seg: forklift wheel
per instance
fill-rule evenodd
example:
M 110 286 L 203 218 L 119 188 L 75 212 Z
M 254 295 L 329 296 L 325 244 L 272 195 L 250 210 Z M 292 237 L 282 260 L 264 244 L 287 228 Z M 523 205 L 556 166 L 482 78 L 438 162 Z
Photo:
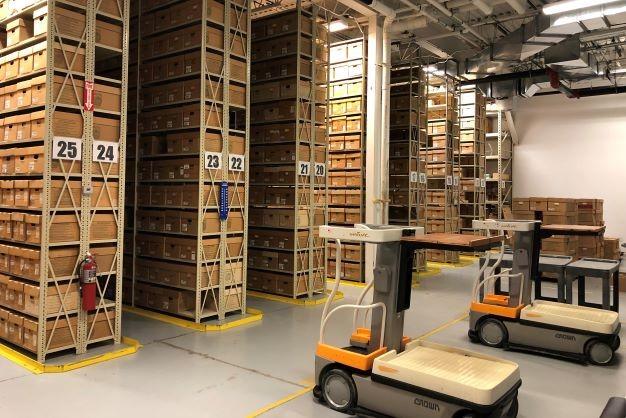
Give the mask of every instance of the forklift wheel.
M 313 395 L 316 399 L 321 400 L 322 400 L 323 397 L 322 392 L 320 387 L 316 385 L 313 389 Z
M 614 356 L 614 351 L 607 343 L 598 340 L 594 340 L 587 346 L 586 353 L 587 358 L 590 363 L 601 366 L 610 364 L 613 360 Z
M 508 337 L 508 333 L 504 324 L 500 320 L 493 318 L 489 318 L 480 323 L 478 330 L 478 336 L 482 344 L 492 347 L 502 347 L 507 344 Z
M 506 418 L 516 418 L 518 414 L 519 406 L 517 395 L 512 401 L 509 407 L 508 414 L 507 412 Z
M 330 408 L 339 412 L 346 413 L 352 410 L 357 405 L 357 391 L 356 386 L 351 376 L 345 371 L 339 368 L 335 368 L 327 371 L 324 375 L 321 382 L 321 389 L 324 400 Z

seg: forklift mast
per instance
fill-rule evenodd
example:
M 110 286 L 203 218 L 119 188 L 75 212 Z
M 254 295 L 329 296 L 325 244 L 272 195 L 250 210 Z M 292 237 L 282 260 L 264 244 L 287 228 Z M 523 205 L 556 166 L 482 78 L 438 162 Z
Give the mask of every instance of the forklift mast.
M 520 305 L 527 305 L 531 303 L 532 282 L 539 275 L 539 263 L 541 244 L 541 221 L 526 221 L 533 224 L 530 230 L 519 230 L 515 232 L 513 244 L 513 259 L 512 274 L 522 273 L 524 277 L 511 277 L 509 285 L 509 306 L 514 307 Z

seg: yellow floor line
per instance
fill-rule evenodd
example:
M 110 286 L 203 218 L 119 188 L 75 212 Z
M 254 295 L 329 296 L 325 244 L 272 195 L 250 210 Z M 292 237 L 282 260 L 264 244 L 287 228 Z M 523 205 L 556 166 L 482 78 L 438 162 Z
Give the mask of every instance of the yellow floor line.
M 276 401 L 246 416 L 246 418 L 254 418 L 259 416 L 286 403 L 307 393 L 313 390 L 314 386 L 315 385 L 311 385 Z
M 295 299 L 283 296 L 250 290 L 248 290 L 246 295 L 267 300 L 290 304 L 300 306 L 308 307 L 317 306 L 326 303 L 328 296 L 321 297 L 317 299 L 312 300 L 306 299 Z M 334 299 L 335 301 L 340 300 L 344 298 L 344 294 L 338 291 Z M 329 294 L 330 290 L 325 293 Z
M 357 282 L 355 281 L 341 280 L 341 285 L 346 285 L 344 286 L 352 287 L 363 288 L 367 286 L 367 283 Z M 333 284 L 335 280 L 334 278 L 328 278 L 326 282 L 329 284 Z
M 247 307 L 246 311 L 248 316 L 222 324 L 209 324 L 199 323 L 144 309 L 128 306 L 124 306 L 123 311 L 139 315 L 140 316 L 178 326 L 202 332 L 208 332 L 223 331 L 244 325 L 259 321 L 263 318 L 263 311 Z
M 456 318 L 449 321 L 434 329 L 417 337 L 417 339 L 422 340 L 426 339 L 438 333 L 455 324 L 464 320 L 469 317 L 469 313 L 464 313 L 464 314 Z
M 0 344 L 0 356 L 5 358 L 35 374 L 52 373 L 60 373 L 67 372 L 91 365 L 100 363 L 111 360 L 137 352 L 142 346 L 137 340 L 127 337 L 121 337 L 121 343 L 127 345 L 127 347 L 122 348 L 83 359 L 62 364 L 53 365 L 41 363 L 7 346 Z
M 444 263 L 440 262 L 428 261 L 427 264 L 429 267 L 432 266 L 439 268 L 457 268 L 466 267 L 472 265 L 474 261 L 464 260 L 465 261 L 460 261 L 456 263 Z

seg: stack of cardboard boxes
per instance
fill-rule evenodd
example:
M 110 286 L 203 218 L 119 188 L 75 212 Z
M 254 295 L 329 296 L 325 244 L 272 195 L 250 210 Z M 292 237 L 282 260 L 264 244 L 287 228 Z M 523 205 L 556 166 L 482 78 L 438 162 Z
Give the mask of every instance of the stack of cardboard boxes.
M 251 177 L 248 246 L 248 288 L 293 298 L 310 296 L 324 291 L 325 283 L 323 242 L 318 235 L 318 226 L 325 224 L 326 152 L 326 95 L 328 52 L 328 33 L 314 10 L 297 7 L 292 10 L 254 19 L 252 27 L 251 151 Z
M 400 225 L 424 226 L 424 219 L 426 199 L 426 157 L 420 150 L 425 147 L 427 138 L 426 107 L 426 90 L 425 75 L 422 67 L 413 63 L 395 66 L 391 71 L 391 110 L 389 168 L 389 223 Z M 425 251 L 420 251 L 416 260 L 416 269 L 425 270 Z
M 426 147 L 421 150 L 426 156 L 426 172 L 427 182 L 425 224 L 426 233 L 458 233 L 460 229 L 459 194 L 461 171 L 459 161 L 460 150 L 459 133 L 459 114 L 458 98 L 453 80 L 446 76 L 441 77 L 430 74 L 428 82 L 428 128 L 427 132 L 428 138 Z M 427 250 L 427 261 L 452 263 L 458 261 L 458 252 L 435 250 Z
M 365 69 L 366 44 L 364 40 L 359 39 L 332 44 L 330 48 L 329 93 L 329 133 L 328 224 L 347 226 L 362 222 L 365 218 L 364 198 L 365 186 L 365 108 L 366 104 L 365 93 L 366 86 Z M 364 281 L 364 253 L 362 245 L 355 245 L 346 254 L 341 267 L 341 277 L 347 280 Z M 335 276 L 335 253 L 331 244 L 327 253 L 327 271 L 330 276 Z
M 547 198 L 530 197 L 532 198 L 514 198 L 512 215 L 513 219 L 542 220 L 543 224 L 597 225 L 604 225 L 603 214 L 603 200 L 599 199 Z M 542 252 L 550 254 L 566 255 L 579 258 L 584 257 L 615 259 L 620 259 L 619 239 L 593 236 L 556 236 L 542 240 Z
M 118 153 L 124 123 L 121 54 L 124 25 L 121 9 L 115 0 L 104 0 L 98 4 L 95 23 L 95 39 L 87 40 L 85 31 L 88 21 L 87 2 L 57 3 L 52 11 L 45 1 L 0 2 L 0 56 L 0 215 L 0 338 L 37 354 L 38 361 L 43 361 L 50 352 L 65 349 L 82 350 L 93 342 L 120 338 L 115 317 L 120 312 L 115 289 L 117 275 L 118 221 L 122 210 L 118 204 L 121 191 L 117 178 L 124 160 Z M 88 334 L 78 333 L 80 300 L 76 267 L 81 260 L 81 234 L 98 263 L 97 310 L 86 315 Z M 86 68 L 86 42 L 97 42 L 101 51 L 120 58 L 116 71 L 104 77 L 103 66 L 96 60 L 94 69 Z M 85 170 L 90 173 L 91 196 L 85 201 L 89 212 L 84 218 L 81 213 L 82 183 Z M 94 146 L 93 161 L 83 161 L 83 150 Z M 80 111 L 93 111 L 89 126 Z M 88 69 L 97 76 L 91 84 L 85 80 Z M 39 329 L 40 316 L 47 316 L 46 329 Z M 54 20 L 52 33 L 48 31 L 48 20 Z M 54 71 L 48 79 L 47 71 L 51 67 Z M 91 98 L 91 108 L 84 97 Z
M 243 310 L 245 293 L 243 288 L 246 252 L 244 237 L 246 226 L 247 165 L 246 124 L 249 52 L 247 46 L 249 19 L 246 3 L 241 1 L 181 0 L 173 2 L 142 2 L 137 14 L 138 38 L 130 48 L 135 59 L 131 69 L 134 98 L 129 100 L 136 119 L 129 136 L 135 144 L 129 150 L 136 167 L 127 180 L 136 187 L 127 203 L 134 211 L 133 221 L 126 226 L 135 233 L 126 235 L 133 261 L 125 264 L 126 290 L 134 296 L 125 300 L 135 305 L 193 319 L 197 321 Z M 206 25 L 206 39 L 201 38 Z
M 460 229 L 462 233 L 473 234 L 472 221 L 485 219 L 485 184 L 483 180 L 485 176 L 485 140 L 486 118 L 486 100 L 480 91 L 472 87 L 463 90 L 459 93 L 460 141 L 460 168 L 461 172 L 460 189 L 460 218 L 461 222 Z

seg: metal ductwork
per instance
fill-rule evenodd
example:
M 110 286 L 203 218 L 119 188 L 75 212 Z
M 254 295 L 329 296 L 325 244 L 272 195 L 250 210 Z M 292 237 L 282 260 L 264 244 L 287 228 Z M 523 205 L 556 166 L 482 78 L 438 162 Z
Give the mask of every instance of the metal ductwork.
M 599 72 L 598 63 L 593 55 L 583 50 L 579 36 L 574 36 L 558 44 L 544 50 L 544 57 L 545 65 L 557 72 L 565 79 L 572 80 L 597 76 Z

